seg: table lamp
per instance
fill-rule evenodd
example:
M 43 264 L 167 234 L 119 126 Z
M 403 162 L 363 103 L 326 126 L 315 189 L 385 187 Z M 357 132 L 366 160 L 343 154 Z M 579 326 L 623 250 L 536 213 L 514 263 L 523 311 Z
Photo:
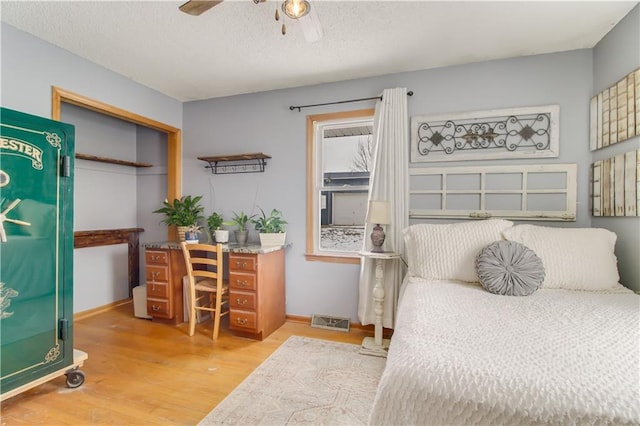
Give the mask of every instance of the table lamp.
M 390 204 L 388 201 L 372 200 L 369 203 L 366 220 L 367 223 L 375 224 L 371 234 L 371 239 L 373 247 L 371 251 L 374 252 L 382 252 L 382 246 L 385 240 L 385 234 L 380 224 L 390 224 L 390 218 L 391 214 L 390 209 Z

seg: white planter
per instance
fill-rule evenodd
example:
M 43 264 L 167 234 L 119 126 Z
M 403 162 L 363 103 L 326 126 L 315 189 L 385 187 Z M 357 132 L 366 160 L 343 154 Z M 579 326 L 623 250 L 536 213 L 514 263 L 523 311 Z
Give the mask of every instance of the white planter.
M 215 241 L 218 243 L 227 243 L 229 240 L 229 231 L 227 230 L 216 230 L 214 231 L 215 237 Z
M 260 233 L 259 235 L 261 246 L 277 246 L 285 244 L 286 237 L 286 233 Z

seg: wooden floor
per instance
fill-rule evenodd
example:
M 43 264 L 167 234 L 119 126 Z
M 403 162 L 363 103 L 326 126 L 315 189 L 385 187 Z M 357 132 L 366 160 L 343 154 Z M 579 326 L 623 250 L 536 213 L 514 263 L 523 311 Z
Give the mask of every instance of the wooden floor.
M 75 322 L 75 348 L 87 352 L 89 357 L 82 368 L 86 375 L 86 382 L 80 388 L 70 389 L 65 386 L 65 375 L 2 402 L 0 416 L 2 425 L 38 424 L 43 425 L 195 425 L 282 343 L 290 336 L 297 335 L 358 344 L 370 333 L 360 329 L 352 329 L 350 333 L 311 328 L 309 324 L 290 321 L 262 342 L 232 336 L 224 324 L 217 342 L 211 341 L 211 323 L 197 325 L 195 337 L 188 337 L 186 324 L 169 326 L 133 317 L 133 305 L 129 303 L 108 311 Z

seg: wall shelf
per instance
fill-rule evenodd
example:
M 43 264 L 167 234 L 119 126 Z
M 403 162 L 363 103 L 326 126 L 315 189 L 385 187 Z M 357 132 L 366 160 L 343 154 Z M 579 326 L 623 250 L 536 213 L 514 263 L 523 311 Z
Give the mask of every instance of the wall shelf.
M 209 163 L 205 168 L 210 168 L 213 174 L 251 173 L 264 172 L 266 164 L 266 160 L 272 157 L 262 153 L 251 153 L 249 154 L 245 154 L 218 156 L 196 157 L 200 160 Z
M 127 161 L 109 158 L 104 157 L 100 157 L 86 154 L 76 153 L 74 158 L 85 160 L 99 162 L 114 164 L 133 167 L 153 167 L 152 164 Z

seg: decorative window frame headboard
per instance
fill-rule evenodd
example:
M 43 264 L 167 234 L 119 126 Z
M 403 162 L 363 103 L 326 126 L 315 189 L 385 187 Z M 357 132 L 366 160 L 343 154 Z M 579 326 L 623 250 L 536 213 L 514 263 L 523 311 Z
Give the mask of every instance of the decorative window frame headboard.
M 410 187 L 409 194 L 410 204 L 409 215 L 410 219 L 435 218 L 457 218 L 466 219 L 473 218 L 478 219 L 492 217 L 511 219 L 530 219 L 552 221 L 576 221 L 577 164 L 543 164 L 541 165 L 478 166 L 470 167 L 421 168 L 409 168 Z M 529 210 L 528 197 L 534 194 L 559 194 L 565 198 L 564 210 Z M 520 196 L 520 210 L 486 209 L 487 195 L 497 195 L 500 194 L 511 194 L 515 196 Z M 487 175 L 521 175 L 519 188 L 501 189 L 486 188 Z M 528 182 L 532 174 L 564 174 L 565 178 L 562 184 L 553 187 L 537 188 L 530 188 Z M 478 209 L 456 209 L 447 207 L 447 197 L 452 195 L 477 195 L 479 199 Z M 412 176 L 440 175 L 440 189 L 420 189 L 411 187 Z M 447 178 L 452 175 L 476 175 L 479 179 L 479 184 L 468 188 L 450 188 L 447 184 Z M 422 209 L 411 207 L 412 200 L 421 195 L 440 196 L 441 209 Z

